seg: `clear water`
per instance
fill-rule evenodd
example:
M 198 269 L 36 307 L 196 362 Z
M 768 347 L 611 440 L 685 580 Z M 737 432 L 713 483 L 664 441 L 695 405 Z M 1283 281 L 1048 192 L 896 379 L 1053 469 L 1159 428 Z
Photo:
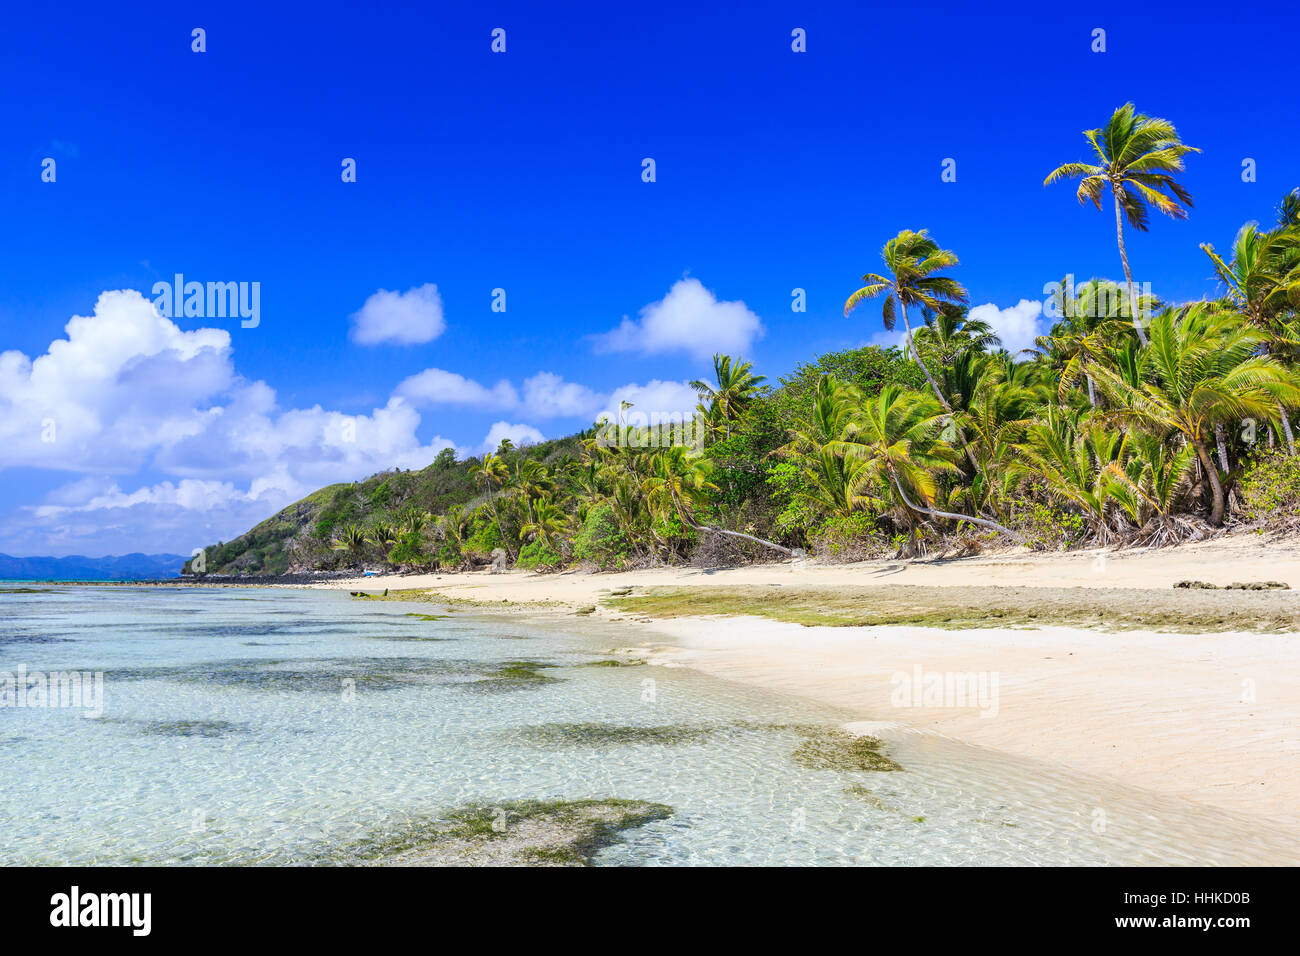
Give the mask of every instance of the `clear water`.
M 0 671 L 103 671 L 104 713 L 97 719 L 73 708 L 0 708 L 0 864 L 351 863 L 343 849 L 463 805 L 533 799 L 634 798 L 669 804 L 673 816 L 628 832 L 596 857 L 599 864 L 1242 864 L 1295 861 L 1298 852 L 1288 836 L 1251 821 L 915 733 L 883 734 L 902 773 L 802 769 L 792 758 L 807 725 L 835 726 L 864 717 L 736 685 L 677 667 L 583 667 L 631 638 L 613 625 L 499 618 L 456 612 L 436 621 L 408 615 L 438 610 L 426 604 L 354 601 L 342 592 L 296 590 L 60 587 L 36 595 L 0 591 Z M 529 731 L 542 725 L 575 723 L 699 729 L 675 742 L 578 742 Z M 493 682 L 495 668 L 517 659 L 540 662 L 549 681 Z

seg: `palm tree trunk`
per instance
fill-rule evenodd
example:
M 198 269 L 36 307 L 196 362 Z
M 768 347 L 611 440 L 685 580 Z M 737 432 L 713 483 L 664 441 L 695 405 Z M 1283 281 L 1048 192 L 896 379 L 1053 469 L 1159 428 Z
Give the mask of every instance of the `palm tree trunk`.
M 1208 478 L 1212 493 L 1212 504 L 1209 522 L 1212 526 L 1218 527 L 1223 524 L 1225 505 L 1223 488 L 1219 478 L 1218 472 L 1211 460 L 1203 441 L 1196 439 L 1193 443 L 1199 460 L 1203 466 Z
M 952 520 L 965 521 L 991 528 L 1009 536 L 1019 543 L 1023 543 L 1022 537 L 1017 533 L 997 522 L 988 519 L 941 511 L 919 506 L 910 501 L 902 489 L 896 475 L 891 475 L 894 485 L 906 507 L 916 512 Z
M 502 525 L 498 510 L 495 501 L 490 485 L 487 490 L 490 505 L 501 537 L 507 553 L 510 557 L 511 561 L 514 562 L 516 558 L 509 545 L 508 537 Z
M 1215 429 L 1215 434 L 1217 451 L 1221 470 L 1226 474 L 1229 470 L 1229 465 L 1222 424 L 1216 422 Z
M 954 415 L 953 408 L 942 393 L 924 361 L 919 348 L 915 342 L 908 318 L 905 304 L 898 298 L 898 302 L 907 335 L 908 343 L 914 358 L 921 369 L 935 396 L 945 410 L 950 416 Z M 965 438 L 963 429 L 959 427 L 954 419 L 953 424 L 960 442 L 973 470 L 973 475 L 980 474 L 980 469 L 975 457 Z
M 1097 406 L 1097 401 L 1094 382 L 1091 376 L 1085 373 L 1085 377 L 1087 382 L 1087 387 L 1088 395 L 1091 407 L 1095 409 Z
M 1115 210 L 1118 246 L 1125 275 L 1132 322 L 1140 343 L 1144 348 L 1148 343 L 1148 339 L 1141 325 L 1130 267 L 1125 248 L 1121 207 L 1122 188 L 1112 184 L 1112 191 L 1115 202 Z
M 692 528 L 721 535 L 744 539 L 761 545 L 787 555 L 793 555 L 793 550 L 770 541 L 747 534 L 698 524 L 692 522 L 688 522 Z
M 925 362 L 915 342 L 908 318 L 905 304 L 899 299 L 899 305 L 907 336 L 907 340 L 915 360 L 921 369 L 935 396 L 948 414 L 953 414 L 953 409 L 938 387 Z
M 1279 404 L 1280 419 L 1288 448 L 1288 453 L 1291 457 L 1295 455 L 1295 443 L 1292 429 L 1287 412 L 1284 406 Z

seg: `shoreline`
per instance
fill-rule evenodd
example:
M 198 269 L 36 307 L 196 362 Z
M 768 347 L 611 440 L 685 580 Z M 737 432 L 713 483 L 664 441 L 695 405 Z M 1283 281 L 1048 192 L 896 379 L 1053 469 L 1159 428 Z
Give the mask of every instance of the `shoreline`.
M 1255 818 L 1261 825 L 1300 833 L 1300 540 L 1239 535 L 1168 549 L 1032 553 L 1016 550 L 955 559 L 885 560 L 797 569 L 788 562 L 720 569 L 666 568 L 608 573 L 488 571 L 317 577 L 293 582 L 222 581 L 86 582 L 103 586 L 258 587 L 345 590 L 422 601 L 496 615 L 536 615 L 553 623 L 600 621 L 625 630 L 624 648 L 656 665 L 689 667 L 722 679 L 813 700 L 859 716 L 847 726 L 930 734 Z M 936 675 L 996 680 L 996 706 L 901 706 L 894 696 L 902 678 Z M 1223 590 L 1233 583 L 1278 582 L 1289 590 Z M 1204 581 L 1217 589 L 1174 589 L 1179 581 Z M 693 612 L 722 603 L 727 610 L 711 616 Z M 26 586 L 73 586 L 73 582 L 21 582 Z
M 810 699 L 860 715 L 860 732 L 882 727 L 931 734 L 1252 817 L 1263 827 L 1300 832 L 1300 627 L 1253 630 L 1232 625 L 1278 606 L 1300 608 L 1300 543 L 1265 542 L 1253 536 L 1156 551 L 978 556 L 947 561 L 875 562 L 794 570 L 786 563 L 713 571 L 676 568 L 603 574 L 502 572 L 345 579 L 313 586 L 328 589 L 425 591 L 422 599 L 478 611 L 598 619 L 628 628 L 627 646 L 654 664 L 691 667 L 713 676 Z M 906 592 L 1003 600 L 1013 588 L 1043 602 L 1045 621 L 1030 627 L 823 626 L 746 615 L 656 617 L 633 606 L 619 611 L 607 602 L 631 595 L 743 588 L 773 592 L 786 587 L 841 596 L 844 588 L 859 588 L 865 603 Z M 1161 603 L 1225 602 L 1231 608 L 1220 626 L 1197 632 L 1106 627 L 1105 618 L 1088 627 L 1050 623 L 1053 605 L 1091 595 L 1138 617 Z M 899 677 L 983 675 L 996 683 L 996 707 L 899 705 Z M 1290 585 L 1290 591 L 1179 591 L 1172 585 L 1188 578 L 1224 587 L 1235 582 L 1274 581 Z

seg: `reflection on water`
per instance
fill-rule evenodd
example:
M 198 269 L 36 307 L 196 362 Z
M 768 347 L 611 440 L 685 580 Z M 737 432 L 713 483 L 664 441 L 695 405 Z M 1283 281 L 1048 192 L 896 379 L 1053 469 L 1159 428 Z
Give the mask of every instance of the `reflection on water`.
M 593 621 L 576 625 L 489 618 L 458 612 L 440 618 L 428 605 L 358 602 L 339 592 L 66 587 L 46 592 L 0 594 L 0 671 L 104 671 L 105 703 L 99 720 L 72 709 L 0 707 L 5 784 L 0 793 L 1 863 L 352 863 L 348 848 L 373 846 L 462 806 L 534 799 L 621 797 L 670 805 L 674 814 L 629 832 L 595 859 L 604 864 L 1222 864 L 1296 861 L 1292 842 L 1258 823 L 920 734 L 890 731 L 880 749 L 846 745 L 836 728 L 858 716 L 734 685 L 683 669 L 611 665 L 608 647 L 627 642 L 627 633 Z

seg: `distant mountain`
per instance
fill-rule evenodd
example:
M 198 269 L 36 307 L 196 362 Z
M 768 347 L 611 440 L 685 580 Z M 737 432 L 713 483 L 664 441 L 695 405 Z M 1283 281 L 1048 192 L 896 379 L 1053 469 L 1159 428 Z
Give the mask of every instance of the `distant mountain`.
M 82 556 L 52 557 L 16 557 L 0 554 L 0 580 L 125 580 L 170 578 L 179 576 L 181 568 L 188 559 L 186 555 L 133 553 L 125 555 L 95 558 Z

